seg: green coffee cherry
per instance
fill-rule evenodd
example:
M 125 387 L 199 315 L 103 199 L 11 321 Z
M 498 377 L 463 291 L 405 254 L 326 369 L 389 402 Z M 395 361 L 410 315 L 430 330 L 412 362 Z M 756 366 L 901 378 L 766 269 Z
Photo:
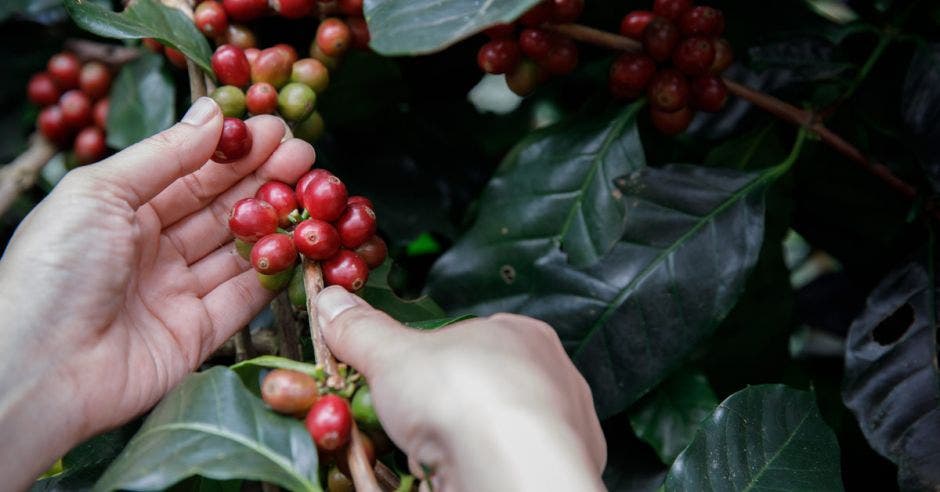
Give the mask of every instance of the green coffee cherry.
M 256 271 L 256 274 L 260 284 L 266 289 L 275 292 L 277 292 L 287 287 L 291 280 L 294 272 L 290 269 L 288 269 L 278 273 L 270 275 L 262 274 Z
M 228 117 L 241 118 L 244 114 L 246 110 L 246 96 L 242 90 L 234 86 L 227 85 L 216 88 L 210 96 L 221 108 L 224 116 Z
M 293 131 L 295 137 L 306 141 L 312 143 L 319 139 L 323 134 L 325 130 L 325 123 L 321 115 L 315 110 L 309 117 L 298 123 L 294 126 Z
M 351 409 L 354 419 L 363 427 L 369 429 L 380 429 L 381 425 L 376 414 L 372 401 L 370 389 L 367 385 L 362 385 L 357 391 L 353 397 L 351 404 Z
M 306 308 L 307 297 L 303 281 L 303 269 L 302 265 L 298 265 L 293 271 L 288 287 L 288 295 L 291 305 L 297 308 Z
M 241 257 L 247 261 L 250 261 L 250 255 L 253 245 L 253 244 L 238 238 L 235 238 L 235 244 L 236 250 Z
M 307 118 L 314 109 L 316 101 L 316 95 L 310 87 L 301 83 L 293 82 L 287 84 L 279 91 L 278 98 L 278 110 L 281 116 L 290 121 L 301 121 Z

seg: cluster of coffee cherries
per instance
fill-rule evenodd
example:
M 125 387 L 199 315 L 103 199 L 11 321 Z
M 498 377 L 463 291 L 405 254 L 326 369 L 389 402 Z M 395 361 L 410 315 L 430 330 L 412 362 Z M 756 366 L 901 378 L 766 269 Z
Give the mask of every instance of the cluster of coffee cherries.
M 46 71 L 34 74 L 28 82 L 27 97 L 33 103 L 42 108 L 37 119 L 37 125 L 41 134 L 48 140 L 63 149 L 71 147 L 77 164 L 85 164 L 97 161 L 106 154 L 105 128 L 109 106 L 108 98 L 112 77 L 109 66 L 97 61 L 81 62 L 74 53 L 62 52 L 53 56 L 48 60 Z
M 484 32 L 492 39 L 480 48 L 477 55 L 477 62 L 481 69 L 490 74 L 505 74 L 507 84 L 512 91 L 521 96 L 526 96 L 550 76 L 566 75 L 578 67 L 579 51 L 575 42 L 567 37 L 545 29 L 545 24 L 575 22 L 584 8 L 584 0 L 544 0 L 528 11 L 513 24 L 501 24 L 489 28 Z M 517 34 L 517 24 L 523 27 Z
M 284 369 L 274 369 L 266 375 L 261 384 L 261 395 L 265 403 L 277 413 L 302 419 L 317 448 L 319 461 L 322 466 L 329 467 L 325 475 L 326 488 L 327 492 L 345 492 L 354 490 L 346 457 L 346 449 L 352 438 L 354 420 L 357 425 L 356 431 L 370 466 L 375 466 L 377 454 L 390 451 L 392 445 L 382 429 L 375 412 L 369 387 L 363 384 L 356 388 L 356 383 L 361 381 L 356 373 L 346 377 L 345 389 L 335 393 L 326 387 L 324 374 L 319 374 L 315 377 L 305 373 Z M 341 364 L 341 372 L 345 373 L 348 369 Z
M 655 127 L 664 134 L 673 135 L 680 133 L 688 127 L 693 117 L 693 109 L 716 113 L 725 105 L 728 90 L 720 75 L 734 60 L 729 42 L 721 37 L 725 26 L 723 14 L 720 10 L 707 6 L 694 6 L 692 0 L 655 0 L 652 11 L 638 10 L 630 12 L 623 18 L 620 29 L 621 34 L 641 42 L 644 49 L 642 53 L 624 53 L 613 62 L 609 75 L 609 89 L 616 98 L 635 99 L 645 94 L 649 98 L 651 119 Z
M 365 285 L 370 271 L 383 263 L 387 254 L 387 244 L 376 234 L 377 224 L 372 202 L 363 196 L 348 196 L 345 185 L 334 174 L 322 169 L 313 169 L 299 179 L 295 188 L 279 181 L 270 181 L 261 186 L 254 197 L 235 202 L 227 223 L 236 240 L 236 247 L 241 255 L 249 260 L 256 271 L 262 285 L 271 290 L 281 290 L 293 282 L 302 285 L 302 269 L 298 262 L 298 253 L 307 259 L 319 261 L 325 283 L 329 285 L 339 285 L 353 293 Z

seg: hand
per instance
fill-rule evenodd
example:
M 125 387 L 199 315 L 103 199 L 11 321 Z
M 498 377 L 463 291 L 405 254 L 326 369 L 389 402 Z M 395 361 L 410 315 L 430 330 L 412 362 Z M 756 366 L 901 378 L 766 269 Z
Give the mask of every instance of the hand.
M 265 115 L 248 120 L 254 143 L 249 155 L 229 165 L 208 161 L 218 143 L 222 120 L 218 105 L 204 97 L 193 105 L 180 124 L 101 162 L 71 171 L 19 226 L 0 262 L 0 319 L 4 320 L 0 348 L 4 367 L 0 374 L 0 440 L 18 451 L 0 461 L 0 476 L 17 479 L 12 486 L 24 486 L 76 442 L 126 421 L 148 409 L 272 299 L 260 285 L 249 265 L 233 252 L 226 216 L 236 200 L 253 195 L 264 181 L 276 179 L 291 183 L 310 167 L 316 155 L 310 145 L 294 138 L 281 142 L 286 130 L 281 120 Z
M 555 332 L 548 325 L 530 318 L 505 314 L 461 322 L 429 333 L 409 329 L 340 288 L 331 286 L 320 293 L 316 302 L 318 319 L 326 342 L 337 358 L 361 371 L 369 382 L 376 411 L 388 435 L 412 460 L 431 467 L 434 491 L 463 490 L 575 490 L 579 491 L 604 490 L 600 478 L 606 459 L 606 444 L 594 409 L 589 387 L 565 353 Z

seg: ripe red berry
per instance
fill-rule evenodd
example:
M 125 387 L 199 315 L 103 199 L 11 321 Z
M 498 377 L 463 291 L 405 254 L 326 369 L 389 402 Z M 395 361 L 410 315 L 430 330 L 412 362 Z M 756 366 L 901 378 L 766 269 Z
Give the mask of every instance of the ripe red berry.
M 370 269 L 374 269 L 381 265 L 387 256 L 387 246 L 384 240 L 376 234 L 355 249 L 355 253 L 360 256 Z
M 543 1 L 534 6 L 520 17 L 519 21 L 522 25 L 530 27 L 537 27 L 547 22 L 552 18 L 553 10 L 549 2 Z
M 250 113 L 255 115 L 262 114 L 273 114 L 277 108 L 277 98 L 278 94 L 274 86 L 265 82 L 259 82 L 250 86 L 247 92 L 245 101 L 247 109 Z
M 682 15 L 692 7 L 692 0 L 654 0 L 653 12 L 657 15 L 676 22 Z
M 266 13 L 268 5 L 267 0 L 223 0 L 223 5 L 226 12 L 230 18 L 240 22 L 245 21 L 249 21 L 260 17 Z
M 715 57 L 715 51 L 713 43 L 711 39 L 703 37 L 691 37 L 682 41 L 673 54 L 673 63 L 676 68 L 689 75 L 696 75 L 704 73 L 708 71 L 712 65 Z
M 293 266 L 297 258 L 297 252 L 290 237 L 284 234 L 275 233 L 263 237 L 254 244 L 251 251 L 251 263 L 255 270 L 261 273 L 269 275 L 275 274 L 283 271 Z
M 316 177 L 324 173 L 328 173 L 328 171 L 321 169 L 314 169 L 304 174 L 301 178 L 299 178 L 295 186 L 295 191 L 297 202 L 301 208 L 306 208 L 306 207 L 303 201 L 303 197 L 304 191 L 311 181 Z
M 519 46 L 513 39 L 498 39 L 489 41 L 480 48 L 477 55 L 477 62 L 481 69 L 488 73 L 495 74 L 501 74 L 509 72 L 518 64 L 521 57 Z
M 313 58 L 304 58 L 293 63 L 291 73 L 290 80 L 307 85 L 318 94 L 326 90 L 329 84 L 329 69 L 321 62 Z
M 229 163 L 239 159 L 248 154 L 252 146 L 252 136 L 245 122 L 238 118 L 229 117 L 225 117 L 219 142 L 213 155 L 213 160 L 219 163 Z
M 321 264 L 324 278 L 327 284 L 332 285 L 339 285 L 351 292 L 357 291 L 364 286 L 368 278 L 369 269 L 364 260 L 351 250 L 341 249 L 333 256 L 325 260 Z
M 310 217 L 330 222 L 334 221 L 341 216 L 346 207 L 347 193 L 345 185 L 334 174 L 325 171 L 316 174 L 306 185 L 303 191 L 301 201 L 304 205 Z
M 718 77 L 714 75 L 703 75 L 692 80 L 691 89 L 692 104 L 697 108 L 707 112 L 717 112 L 723 107 L 727 99 L 728 90 L 724 82 Z
M 47 71 L 61 91 L 77 88 L 79 84 L 79 77 L 81 66 L 79 59 L 72 53 L 64 52 L 52 56 L 47 63 Z
M 713 44 L 715 49 L 715 57 L 712 65 L 710 71 L 715 74 L 719 74 L 727 69 L 733 62 L 734 58 L 732 49 L 729 42 L 725 39 L 722 38 L 714 40 Z
M 534 60 L 542 60 L 547 56 L 552 46 L 552 35 L 547 31 L 537 28 L 527 28 L 520 32 L 518 46 L 524 55 Z
M 677 111 L 672 112 L 668 112 L 652 107 L 650 112 L 653 125 L 662 133 L 669 136 L 675 135 L 680 133 L 687 129 L 692 120 L 693 114 L 689 107 L 684 107 Z
M 27 88 L 27 95 L 29 100 L 33 103 L 42 107 L 54 104 L 59 100 L 60 92 L 53 78 L 47 72 L 42 72 L 34 75 L 30 78 Z
M 246 58 L 248 61 L 250 66 L 253 66 L 261 50 L 251 47 L 253 48 L 246 48 L 243 50 Z
M 255 83 L 264 82 L 271 84 L 276 88 L 280 88 L 288 82 L 291 72 L 292 64 L 284 51 L 278 48 L 273 47 L 262 50 L 258 55 L 254 62 L 250 66 L 250 75 L 251 81 Z
M 109 110 L 109 100 L 107 97 L 96 102 L 92 109 L 94 123 L 103 130 L 106 130 L 107 124 L 107 118 Z
M 76 137 L 74 142 L 73 149 L 76 158 L 80 164 L 86 164 L 98 161 L 104 156 L 106 149 L 105 134 L 100 128 L 93 126 L 89 126 L 80 131 Z
M 247 86 L 251 79 L 251 68 L 243 50 L 231 44 L 225 44 L 218 47 L 211 58 L 211 63 L 213 71 L 221 84 L 226 85 L 230 85 L 241 88 Z
M 56 105 L 45 107 L 39 114 L 37 120 L 37 124 L 40 131 L 49 141 L 58 144 L 63 144 L 71 132 L 71 128 L 66 123 L 60 107 Z
M 194 11 L 194 21 L 199 30 L 204 33 L 207 37 L 214 38 L 219 37 L 225 34 L 228 27 L 228 17 L 221 3 L 215 0 L 206 0 L 199 4 Z
M 151 38 L 143 38 L 142 43 L 147 49 L 154 53 L 159 54 L 163 52 L 163 46 L 160 42 L 155 39 Z
M 224 42 L 243 49 L 253 48 L 257 46 L 257 40 L 253 31 L 242 25 L 234 24 L 230 24 L 223 39 Z
M 506 74 L 506 82 L 508 87 L 517 95 L 524 97 L 532 93 L 545 78 L 547 76 L 540 66 L 533 61 L 528 59 L 523 59 L 514 70 Z
M 339 11 L 345 15 L 353 17 L 363 17 L 363 0 L 339 0 L 337 4 Z
M 371 37 L 366 21 L 360 17 L 351 17 L 346 19 L 346 22 L 350 30 L 352 47 L 356 49 L 365 50 L 369 49 L 369 45 Z
M 304 17 L 310 14 L 314 8 L 315 0 L 271 0 L 271 5 L 274 10 L 279 13 L 282 17 L 290 19 L 296 19 Z
M 91 100 L 86 94 L 79 90 L 74 89 L 64 93 L 60 99 L 59 103 L 65 123 L 73 129 L 79 129 L 91 122 L 92 112 L 92 104 Z
M 329 451 L 337 450 L 347 444 L 350 438 L 352 427 L 352 418 L 348 403 L 342 398 L 333 394 L 328 394 L 319 398 L 311 408 L 305 419 L 305 424 L 318 449 Z
M 266 236 L 276 233 L 278 225 L 278 219 L 276 211 L 273 206 L 264 201 L 253 198 L 245 198 L 236 202 L 229 216 L 228 226 L 233 235 L 237 238 L 247 242 L 252 243 Z
M 643 34 L 643 41 L 646 52 L 657 62 L 663 62 L 669 59 L 680 40 L 680 33 L 674 24 L 668 20 L 660 17 L 655 17 L 649 24 Z
M 644 31 L 655 16 L 651 11 L 637 10 L 629 13 L 622 19 L 620 26 L 620 33 L 635 40 L 642 40 Z
M 316 219 L 309 219 L 301 222 L 294 228 L 293 237 L 294 245 L 298 251 L 306 257 L 315 260 L 323 260 L 334 256 L 339 250 L 341 243 L 339 234 L 333 226 L 328 222 Z
M 96 100 L 107 95 L 110 88 L 111 80 L 111 75 L 109 69 L 101 62 L 91 61 L 83 65 L 80 72 L 79 81 L 79 86 L 81 90 L 91 98 Z
M 259 188 L 255 195 L 255 198 L 262 200 L 273 206 L 277 213 L 280 225 L 286 226 L 291 223 L 289 217 L 297 208 L 297 204 L 293 188 L 285 183 L 278 181 L 268 181 Z
M 688 104 L 690 91 L 688 82 L 685 76 L 681 73 L 674 69 L 663 69 L 654 75 L 648 88 L 648 95 L 651 105 L 655 108 L 667 112 L 672 112 L 677 111 Z
M 483 31 L 491 39 L 498 39 L 509 38 L 513 36 L 515 32 L 515 25 L 511 23 L 502 23 L 491 26 Z
M 335 223 L 336 228 L 339 233 L 342 244 L 345 248 L 353 249 L 359 246 L 375 234 L 376 228 L 376 217 L 374 211 L 369 207 L 363 204 L 354 204 L 347 207 L 345 211 Z
M 298 56 L 297 52 L 294 47 L 286 43 L 280 43 L 273 46 L 272 48 L 280 51 L 281 53 L 291 65 L 298 60 Z
M 170 46 L 164 46 L 164 53 L 167 58 L 172 64 L 178 68 L 186 68 L 186 58 L 184 54 L 178 50 Z
M 266 375 L 261 385 L 261 398 L 274 410 L 285 415 L 305 415 L 317 400 L 319 395 L 316 381 L 310 375 L 288 369 L 274 369 Z
M 369 198 L 362 196 L 358 195 L 348 196 L 347 203 L 347 207 L 356 204 L 362 204 L 374 210 L 373 202 Z
M 656 71 L 656 64 L 651 58 L 643 54 L 637 53 L 624 53 L 613 62 L 610 69 L 609 78 L 612 89 L 616 87 L 621 93 L 626 94 L 635 93 L 637 96 L 645 90 Z
M 548 73 L 555 75 L 564 75 L 570 73 L 578 66 L 579 54 L 577 46 L 571 39 L 564 37 L 554 37 L 551 48 L 545 58 L 537 61 Z
M 317 29 L 315 41 L 317 45 L 324 54 L 331 57 L 341 56 L 349 47 L 351 43 L 351 32 L 349 28 L 341 19 L 335 18 L 327 18 L 322 21 Z
M 552 20 L 557 23 L 570 23 L 576 21 L 580 16 L 584 7 L 584 0 L 551 0 L 550 2 L 552 14 Z
M 718 36 L 722 34 L 725 26 L 723 14 L 720 10 L 706 6 L 696 6 L 683 14 L 678 23 L 681 32 L 686 36 Z

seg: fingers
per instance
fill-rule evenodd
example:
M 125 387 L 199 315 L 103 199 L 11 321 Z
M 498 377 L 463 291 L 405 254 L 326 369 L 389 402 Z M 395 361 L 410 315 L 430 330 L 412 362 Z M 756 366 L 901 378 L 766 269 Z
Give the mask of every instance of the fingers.
M 402 359 L 409 348 L 413 351 L 420 334 L 407 328 L 380 311 L 374 309 L 359 297 L 349 293 L 341 287 L 333 286 L 325 289 L 319 294 L 316 300 L 317 317 L 326 342 L 335 356 L 363 373 L 367 380 L 382 372 L 382 368 L 393 364 Z
M 196 101 L 180 122 L 173 127 L 132 146 L 113 156 L 87 168 L 87 175 L 112 185 L 113 190 L 134 209 L 149 201 L 175 180 L 201 167 L 212 155 L 217 145 L 221 131 L 222 117 L 219 107 L 209 98 L 203 97 Z
M 274 294 L 261 286 L 256 277 L 254 271 L 246 271 L 223 283 L 203 297 L 203 302 L 212 323 L 213 330 L 211 342 L 205 349 L 211 352 L 229 338 L 240 328 L 246 326 L 257 313 L 274 298 Z M 204 360 L 210 353 L 200 354 L 200 360 Z
M 232 243 L 228 243 L 208 255 L 190 266 L 190 270 L 199 282 L 199 288 L 197 295 L 201 297 L 210 292 L 223 283 L 251 268 L 249 263 L 239 256 Z

